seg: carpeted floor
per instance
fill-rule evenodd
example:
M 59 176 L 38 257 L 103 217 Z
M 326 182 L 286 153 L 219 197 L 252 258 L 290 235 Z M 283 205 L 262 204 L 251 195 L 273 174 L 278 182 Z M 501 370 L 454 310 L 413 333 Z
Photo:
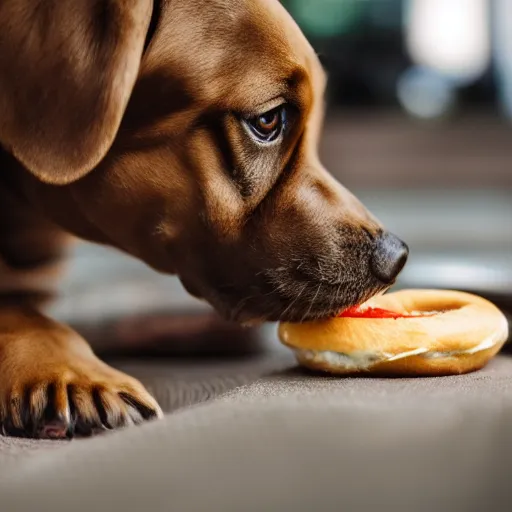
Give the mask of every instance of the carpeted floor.
M 39 442 L 0 438 L 0 483 L 1 511 L 59 510 L 190 511 L 374 510 L 415 511 L 437 510 L 450 512 L 480 510 L 505 511 L 512 498 L 508 475 L 512 469 L 510 434 L 512 427 L 512 357 L 500 356 L 479 372 L 465 376 L 425 379 L 327 378 L 298 371 L 287 353 L 268 354 L 264 358 L 247 361 L 118 365 L 140 377 L 157 395 L 168 413 L 164 420 L 90 439 L 67 442 Z

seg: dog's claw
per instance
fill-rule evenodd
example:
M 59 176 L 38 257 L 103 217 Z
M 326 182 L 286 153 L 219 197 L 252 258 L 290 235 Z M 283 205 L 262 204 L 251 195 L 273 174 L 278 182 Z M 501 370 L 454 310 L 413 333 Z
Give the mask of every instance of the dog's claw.
M 69 425 L 64 422 L 55 421 L 55 422 L 43 425 L 38 433 L 37 437 L 44 439 L 63 439 L 67 438 L 72 437 L 72 433 L 70 432 Z
M 5 320 L 12 322 L 14 327 L 19 330 L 19 335 L 3 338 L 0 331 L 0 346 L 3 351 L 0 360 L 0 432 L 6 435 L 54 439 L 71 438 L 75 436 L 89 435 L 109 429 L 121 428 L 163 415 L 158 404 L 139 381 L 109 366 L 97 358 L 85 341 L 70 329 L 38 315 L 15 310 Z
M 82 375 L 79 379 L 75 377 L 74 382 L 61 382 L 41 383 L 27 390 L 23 394 L 17 393 L 8 400 L 9 408 L 0 402 L 0 433 L 11 436 L 50 439 L 68 439 L 77 436 L 88 436 L 104 431 L 141 423 L 146 420 L 162 417 L 162 410 L 141 384 L 119 372 L 112 370 L 114 377 L 110 382 L 103 374 L 100 382 L 95 382 L 94 372 Z
M 104 431 L 141 423 L 146 420 L 162 417 L 162 412 L 156 402 L 142 386 L 138 390 L 130 389 L 131 384 L 121 391 L 103 386 L 82 386 L 78 385 L 68 386 L 68 400 L 60 402 L 51 395 L 56 385 L 45 386 L 48 393 L 36 395 L 35 400 L 33 392 L 29 401 L 21 403 L 17 400 L 12 401 L 13 414 L 5 415 L 0 425 L 0 434 L 21 437 L 34 437 L 42 439 L 68 439 L 77 436 L 88 436 Z M 22 425 L 19 418 L 24 418 Z

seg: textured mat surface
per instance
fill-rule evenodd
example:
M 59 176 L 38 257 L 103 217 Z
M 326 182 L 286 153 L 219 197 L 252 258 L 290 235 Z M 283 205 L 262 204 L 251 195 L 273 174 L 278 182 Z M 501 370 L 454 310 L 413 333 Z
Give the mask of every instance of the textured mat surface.
M 37 443 L 2 439 L 0 450 L 0 493 L 3 511 L 19 511 L 72 509 L 77 512 L 95 510 L 151 511 L 184 510 L 254 511 L 281 510 L 305 511 L 314 510 L 415 510 L 506 510 L 512 496 L 508 476 L 512 468 L 512 449 L 509 441 L 512 428 L 512 358 L 502 355 L 481 371 L 467 376 L 424 379 L 327 378 L 298 372 L 286 354 L 269 354 L 268 358 L 227 364 L 129 365 L 154 391 L 169 412 L 163 421 L 87 440 L 59 443 Z

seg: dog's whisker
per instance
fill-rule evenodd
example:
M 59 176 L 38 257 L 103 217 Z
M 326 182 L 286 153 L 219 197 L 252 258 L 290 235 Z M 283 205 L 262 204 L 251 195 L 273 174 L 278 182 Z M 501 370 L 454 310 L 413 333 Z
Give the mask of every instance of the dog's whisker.
M 340 282 L 337 289 L 335 298 L 336 302 L 337 304 L 339 300 L 339 296 L 343 285 L 343 282 Z
M 331 298 L 329 302 L 329 312 L 331 312 L 333 308 L 333 305 L 335 301 L 336 297 L 333 293 L 331 296 Z
M 278 294 L 283 285 L 281 284 L 274 286 L 269 292 L 262 294 L 263 297 L 267 297 L 276 294 Z
M 235 307 L 232 312 L 230 316 L 232 321 L 236 321 L 237 318 L 243 308 L 247 302 L 251 297 L 245 297 L 247 298 L 242 298 Z
M 341 283 L 342 279 L 343 269 L 344 267 L 340 263 L 338 272 L 337 281 L 339 283 Z
M 287 307 L 281 314 L 281 318 L 282 316 L 284 318 L 287 313 L 291 310 L 293 306 L 298 300 L 301 296 L 304 291 L 307 287 L 307 283 L 305 283 L 298 294 Z
M 303 316 L 301 320 L 302 323 L 308 316 L 317 298 L 323 283 L 319 283 L 317 290 L 313 298 L 310 303 L 309 307 L 305 314 Z

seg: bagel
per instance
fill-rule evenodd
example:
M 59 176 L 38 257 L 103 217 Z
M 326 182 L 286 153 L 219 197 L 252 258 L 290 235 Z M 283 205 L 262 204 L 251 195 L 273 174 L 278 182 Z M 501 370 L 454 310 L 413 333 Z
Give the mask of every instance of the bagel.
M 338 317 L 302 323 L 280 323 L 278 332 L 281 342 L 294 351 L 299 364 L 305 367 L 334 374 L 356 374 L 360 373 L 419 376 L 437 376 L 467 373 L 482 368 L 502 347 L 508 337 L 508 323 L 506 317 L 494 304 L 476 295 L 457 291 L 443 290 L 404 290 L 372 298 L 364 304 L 344 311 Z

